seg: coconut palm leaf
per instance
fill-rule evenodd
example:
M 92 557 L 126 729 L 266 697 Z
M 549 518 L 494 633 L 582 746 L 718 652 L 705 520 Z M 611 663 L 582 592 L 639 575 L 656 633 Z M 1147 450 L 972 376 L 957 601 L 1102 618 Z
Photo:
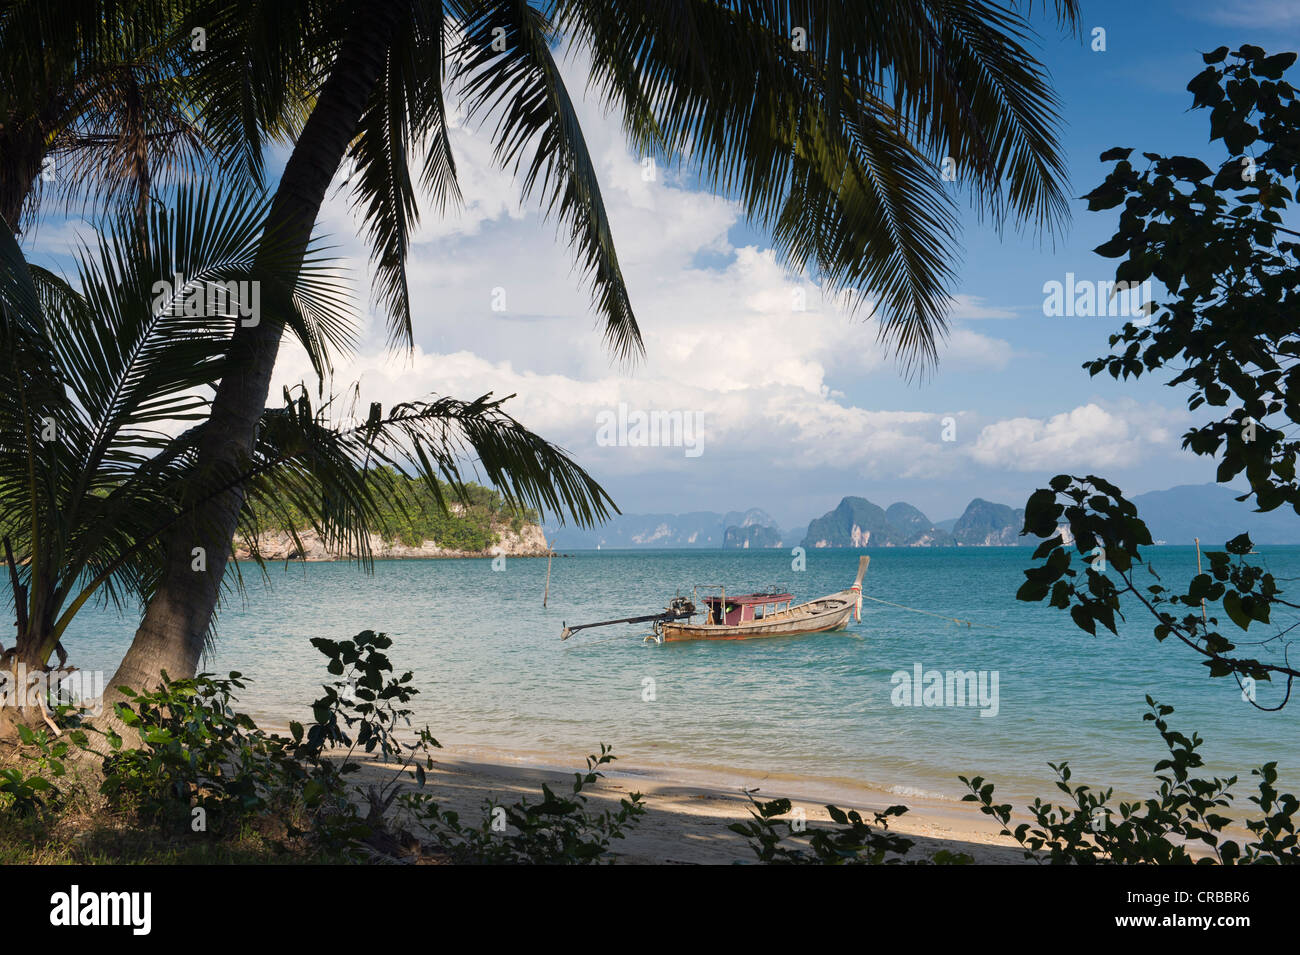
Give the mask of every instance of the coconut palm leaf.
M 598 178 L 573 102 L 550 50 L 556 41 L 555 28 L 547 14 L 523 0 L 484 0 L 463 4 L 462 39 L 453 58 L 470 119 L 492 118 L 496 160 L 520 176 L 523 197 L 539 196 L 546 214 L 555 217 L 577 255 L 579 269 L 590 280 L 595 304 L 605 323 L 605 340 L 615 355 L 626 361 L 642 353 L 643 343 L 620 268 Z
M 387 65 L 374 90 L 347 157 L 354 171 L 350 179 L 354 206 L 370 244 L 374 266 L 376 299 L 389 318 L 390 337 L 395 345 L 412 343 L 411 308 L 405 268 L 409 237 L 419 218 L 413 179 L 407 163 L 408 152 L 418 146 L 424 153 L 423 183 L 431 191 L 440 211 L 461 201 L 451 149 L 442 87 L 445 19 L 440 2 L 416 4 L 408 29 L 401 31 L 390 46 Z
M 0 233 L 0 429 L 15 438 L 0 445 L 0 537 L 14 558 L 11 570 L 20 625 L 17 654 L 39 664 L 55 652 L 70 621 L 93 598 L 123 607 L 154 592 L 169 554 L 167 536 L 204 517 L 205 505 L 234 488 L 247 489 L 242 512 L 245 527 L 257 505 L 298 509 L 326 538 L 369 560 L 369 534 L 383 512 L 400 503 L 402 487 L 381 477 L 393 473 L 424 478 L 444 507 L 439 479 L 464 495 L 463 473 L 476 472 L 498 487 L 509 503 L 593 523 L 610 514 L 609 496 L 567 454 L 521 426 L 490 396 L 467 402 L 446 397 L 397 405 L 384 415 L 376 404 L 360 419 L 333 400 L 314 408 L 305 385 L 286 395 L 284 407 L 266 410 L 252 452 L 235 467 L 195 480 L 214 387 L 228 369 L 231 342 L 257 281 L 294 282 L 293 313 L 283 319 L 306 345 L 332 345 L 330 328 L 347 327 L 353 316 L 319 254 L 304 272 L 289 264 L 280 275 L 263 228 L 267 205 L 260 196 L 179 190 L 175 213 L 151 213 L 147 241 L 141 243 L 130 215 L 108 222 L 94 244 L 81 248 L 73 282 L 26 263 L 13 236 Z
M 191 89 L 202 98 L 204 133 L 223 154 L 239 156 L 251 180 L 260 183 L 263 175 L 263 141 L 291 144 L 308 116 L 324 76 L 323 69 L 338 47 L 340 4 L 322 0 L 196 0 L 179 19 L 179 32 L 188 38 L 197 28 L 204 31 L 206 49 L 189 53 Z
M 618 107 L 633 147 L 668 163 L 683 162 L 710 186 L 738 197 L 755 223 L 769 230 L 785 261 L 881 316 L 880 333 L 910 368 L 932 366 L 945 326 L 958 238 L 954 206 L 938 166 L 951 163 L 957 186 L 984 215 L 1052 232 L 1066 219 L 1056 101 L 1031 48 L 1033 2 L 1007 4 L 986 0 L 885 0 L 867 5 L 834 0 L 631 0 L 614 4 L 589 0 L 418 0 L 394 39 L 349 153 L 353 198 L 375 261 L 376 295 L 395 342 L 411 342 L 411 307 L 404 266 L 411 232 L 419 219 L 407 154 L 424 153 L 423 179 L 440 208 L 459 199 L 442 92 L 447 32 L 456 29 L 451 81 L 465 95 L 471 116 L 492 120 L 497 159 L 520 175 L 523 194 L 537 197 L 565 231 L 592 289 L 612 352 L 625 359 L 640 354 L 640 332 L 627 294 L 595 170 L 552 50 L 561 35 L 591 58 L 589 82 L 606 106 Z M 260 177 L 262 139 L 290 136 L 302 123 L 341 39 L 366 11 L 365 3 L 322 0 L 119 0 L 108 12 L 158 25 L 114 33 L 96 25 L 90 0 L 44 0 L 63 24 L 72 23 L 94 40 L 86 52 L 34 88 L 85 91 L 68 97 L 63 112 L 82 117 L 81 143 L 68 147 L 78 190 L 141 196 L 152 168 L 190 176 L 207 153 Z M 0 35 L 35 36 L 56 64 L 69 54 L 53 37 L 56 17 L 33 0 L 0 0 Z M 1039 7 L 1071 30 L 1079 26 L 1076 0 L 1054 0 Z M 123 93 L 148 89 L 150 109 L 126 116 Z M 7 101 L 34 109 L 46 99 L 17 83 Z M 206 26 L 207 50 L 186 48 L 194 25 Z M 149 68 L 123 74 L 128 51 Z M 140 164 L 145 143 L 157 158 Z
M 751 218 L 770 230 L 787 263 L 824 279 L 830 291 L 850 291 L 855 302 L 880 301 L 881 335 L 914 371 L 934 364 L 951 294 L 957 235 L 954 209 L 940 174 L 946 158 L 977 204 L 1000 219 L 1008 213 L 1050 231 L 1065 219 L 1065 172 L 1054 131 L 1058 118 L 1045 71 L 1026 48 L 1028 3 L 1022 12 L 982 0 L 886 0 L 868 5 L 820 0 L 776 4 L 754 0 L 633 0 L 615 5 L 586 0 L 556 0 L 555 22 L 591 60 L 591 86 L 620 111 L 633 147 L 672 163 L 685 160 L 710 186 L 738 197 Z M 1077 27 L 1077 4 L 1063 0 L 1054 6 L 1062 22 Z
M 3 337 L 7 401 L 0 401 L 0 429 L 25 439 L 0 448 L 0 499 L 5 517 L 0 530 L 30 562 L 33 625 L 42 632 L 39 640 L 58 639 L 54 611 L 78 585 L 79 572 L 95 575 L 128 552 L 138 555 L 107 583 L 106 594 L 116 599 L 118 582 L 138 579 L 145 555 L 133 548 L 142 531 L 172 509 L 185 483 L 178 474 L 190 463 L 172 448 L 174 428 L 205 417 L 212 390 L 224 374 L 230 338 L 257 286 L 251 268 L 264 239 L 265 200 L 253 194 L 224 195 L 202 189 L 178 191 L 176 213 L 152 213 L 147 242 L 140 243 L 133 216 L 108 222 L 94 247 L 82 247 L 73 284 L 24 263 L 11 236 L 5 235 Z M 296 296 L 336 324 L 342 320 L 336 289 L 310 272 L 277 277 L 297 283 Z M 328 337 L 314 318 L 295 309 L 286 322 L 322 364 L 321 344 Z
M 384 511 L 404 509 L 405 499 L 400 481 L 414 477 L 424 481 L 440 508 L 449 508 L 442 489 L 445 482 L 462 502 L 467 498 L 467 472 L 498 489 L 510 507 L 572 517 L 581 527 L 600 523 L 617 509 L 602 488 L 565 452 L 529 431 L 502 409 L 505 400 L 486 395 L 472 401 L 441 397 L 395 405 L 385 415 L 378 404 L 371 404 L 365 417 L 358 416 L 334 398 L 314 408 L 307 386 L 285 391 L 283 407 L 265 412 L 252 464 L 244 479 L 247 496 L 240 526 L 245 539 L 254 543 L 261 529 L 254 516 L 259 509 L 277 516 L 277 525 L 288 529 L 298 547 L 294 515 L 304 515 L 325 544 L 370 561 L 369 531 L 384 531 Z
M 314 62 L 333 41 L 320 26 L 331 3 L 276 3 L 237 0 L 0 0 L 0 144 L 0 197 L 25 196 L 28 220 L 46 195 L 57 197 L 67 208 L 93 206 L 98 211 L 133 210 L 139 222 L 155 194 L 204 177 L 241 187 L 262 185 L 262 144 L 265 139 L 284 141 L 299 127 L 311 104 L 319 69 Z M 32 160 L 46 160 L 43 174 L 34 177 Z M 240 60 L 251 49 L 261 55 Z

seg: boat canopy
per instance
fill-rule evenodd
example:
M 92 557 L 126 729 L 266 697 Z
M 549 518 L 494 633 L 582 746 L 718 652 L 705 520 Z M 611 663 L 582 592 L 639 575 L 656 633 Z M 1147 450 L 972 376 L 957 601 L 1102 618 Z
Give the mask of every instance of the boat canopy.
M 723 604 L 724 598 L 720 596 L 706 596 L 702 599 L 708 608 L 708 619 L 714 623 L 732 626 L 757 619 L 756 608 L 774 604 L 778 605 L 791 601 L 794 596 L 790 593 L 779 593 L 769 592 L 725 596 L 725 608 Z
M 759 605 L 776 602 L 781 603 L 793 598 L 792 593 L 773 593 L 769 592 L 738 595 L 730 595 L 725 598 L 727 604 L 744 605 Z M 719 596 L 704 596 L 703 600 L 711 605 L 721 602 L 723 598 Z

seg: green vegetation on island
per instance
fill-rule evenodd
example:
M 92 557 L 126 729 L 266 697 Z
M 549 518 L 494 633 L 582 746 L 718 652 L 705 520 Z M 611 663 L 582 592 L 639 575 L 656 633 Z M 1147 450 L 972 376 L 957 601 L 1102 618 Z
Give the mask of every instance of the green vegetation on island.
M 533 508 L 512 506 L 499 491 L 468 481 L 459 492 L 448 483 L 439 481 L 437 494 L 426 481 L 401 475 L 390 467 L 374 469 L 366 478 L 367 488 L 376 502 L 376 521 L 365 530 L 379 535 L 386 543 L 417 547 L 426 541 L 435 541 L 441 548 L 468 551 L 482 551 L 499 542 L 501 528 L 507 527 L 517 534 L 528 524 L 538 524 L 540 514 Z M 313 530 L 313 521 L 307 512 L 291 502 L 273 505 L 265 500 L 250 501 L 251 523 L 258 535 Z

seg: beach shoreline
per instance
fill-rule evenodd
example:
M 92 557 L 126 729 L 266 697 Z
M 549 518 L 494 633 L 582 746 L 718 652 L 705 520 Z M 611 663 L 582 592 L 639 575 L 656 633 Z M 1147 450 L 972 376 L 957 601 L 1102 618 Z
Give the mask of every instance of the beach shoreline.
M 605 778 L 583 792 L 590 794 L 592 809 L 612 808 L 633 793 L 640 793 L 648 811 L 625 838 L 610 846 L 617 861 L 624 864 L 716 864 L 757 863 L 757 858 L 743 837 L 729 830 L 729 824 L 751 820 L 749 794 L 759 801 L 788 797 L 794 809 L 802 809 L 810 828 L 831 823 L 826 804 L 859 810 L 870 825 L 875 812 L 897 804 L 907 805 L 908 813 L 890 820 L 889 830 L 915 841 L 907 860 L 925 860 L 942 850 L 969 855 L 979 864 L 1022 864 L 1028 861 L 1013 839 L 999 834 L 1001 826 L 971 803 L 921 796 L 903 798 L 884 790 L 813 778 L 734 774 L 714 775 L 699 769 L 669 769 L 616 762 L 601 768 Z M 480 816 L 487 801 L 513 802 L 522 797 L 537 798 L 544 782 L 559 793 L 571 790 L 574 773 L 584 767 L 580 756 L 568 765 L 554 754 L 543 756 L 452 745 L 436 752 L 425 788 L 443 810 L 452 809 L 468 824 Z M 366 760 L 360 774 L 363 780 L 390 778 L 395 766 Z

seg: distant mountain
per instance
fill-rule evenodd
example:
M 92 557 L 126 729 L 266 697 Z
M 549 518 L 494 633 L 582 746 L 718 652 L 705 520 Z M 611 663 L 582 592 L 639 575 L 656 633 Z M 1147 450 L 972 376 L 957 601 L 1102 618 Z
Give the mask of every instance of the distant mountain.
M 555 549 L 636 548 L 749 548 L 803 547 L 954 546 L 1033 546 L 1038 540 L 1020 537 L 1024 510 L 978 498 L 972 500 L 960 517 L 933 522 L 916 507 L 901 501 L 883 509 L 863 497 L 844 497 L 836 508 L 801 528 L 781 530 L 765 511 L 755 508 L 744 511 L 620 515 L 600 528 L 584 529 L 548 524 L 544 528 L 546 536 Z M 1237 502 L 1233 489 L 1210 484 L 1190 485 L 1136 495 L 1133 499 L 1155 540 L 1173 544 L 1189 544 L 1198 536 L 1206 546 L 1217 546 L 1244 530 L 1256 544 L 1300 544 L 1300 518 L 1289 508 L 1263 514 L 1254 512 L 1250 504 Z
M 883 509 L 863 497 L 844 497 L 834 510 L 810 522 L 802 546 L 816 548 L 839 547 L 892 546 L 902 539 L 902 534 L 889 525 Z
M 625 514 L 616 516 L 604 525 L 593 528 L 577 528 L 571 525 L 545 524 L 545 531 L 551 546 L 557 549 L 636 548 L 722 548 L 728 527 L 747 528 L 756 526 L 775 527 L 775 522 L 762 510 L 754 508 L 746 511 L 716 512 L 694 512 L 683 514 Z
M 756 508 L 745 511 L 739 523 L 729 523 L 734 514 L 725 515 L 728 525 L 724 531 L 723 548 L 777 548 L 783 546 L 784 536 L 771 517 L 761 510 Z
M 1037 544 L 1039 539 L 1031 537 L 1020 537 L 1020 532 L 1023 527 L 1024 510 L 975 498 L 967 507 L 964 513 L 954 523 L 952 529 L 952 540 L 959 546 L 1008 546 Z
M 1189 545 L 1199 536 L 1203 546 L 1217 547 L 1245 530 L 1256 544 L 1300 544 L 1300 518 L 1292 509 L 1285 507 L 1266 513 L 1255 512 L 1251 503 L 1235 501 L 1238 492 L 1218 484 L 1188 485 L 1136 495 L 1131 499 L 1151 532 L 1153 540 L 1175 545 Z
M 742 512 L 729 512 L 723 516 L 724 524 L 729 527 L 736 526 L 741 528 L 758 527 L 765 527 L 776 528 L 776 523 L 766 512 L 758 508 L 752 508 Z
M 953 541 L 950 533 L 934 524 L 920 510 L 909 504 L 900 502 L 892 505 L 885 511 L 885 520 L 905 537 L 903 543 L 909 546 L 949 546 Z
M 834 510 L 810 522 L 802 546 L 811 548 L 883 546 L 940 546 L 951 542 L 947 533 L 935 527 L 923 513 L 909 504 L 895 503 L 886 511 L 862 497 L 845 497 Z
M 811 522 L 803 541 L 804 547 L 929 546 L 1007 546 L 1030 542 L 1020 540 L 1018 535 L 1023 523 L 1023 511 L 977 498 L 970 503 L 961 517 L 937 525 L 916 507 L 901 501 L 884 510 L 864 498 L 846 496 L 834 510 Z
M 731 526 L 725 529 L 723 547 L 744 549 L 755 548 L 778 548 L 783 546 L 783 537 L 781 531 L 773 526 L 754 524 L 747 526 Z
M 848 497 L 833 511 L 811 522 L 803 546 L 817 547 L 908 546 L 1035 546 L 1037 538 L 1020 536 L 1025 511 L 976 497 L 959 518 L 933 523 L 915 507 L 901 502 L 884 511 L 862 498 Z M 1300 544 L 1300 517 L 1287 507 L 1268 513 L 1255 512 L 1250 504 L 1236 501 L 1237 491 L 1215 484 L 1181 486 L 1134 496 L 1132 500 L 1156 541 L 1171 544 L 1189 544 L 1198 536 L 1204 545 L 1218 546 L 1245 530 L 1256 544 Z

